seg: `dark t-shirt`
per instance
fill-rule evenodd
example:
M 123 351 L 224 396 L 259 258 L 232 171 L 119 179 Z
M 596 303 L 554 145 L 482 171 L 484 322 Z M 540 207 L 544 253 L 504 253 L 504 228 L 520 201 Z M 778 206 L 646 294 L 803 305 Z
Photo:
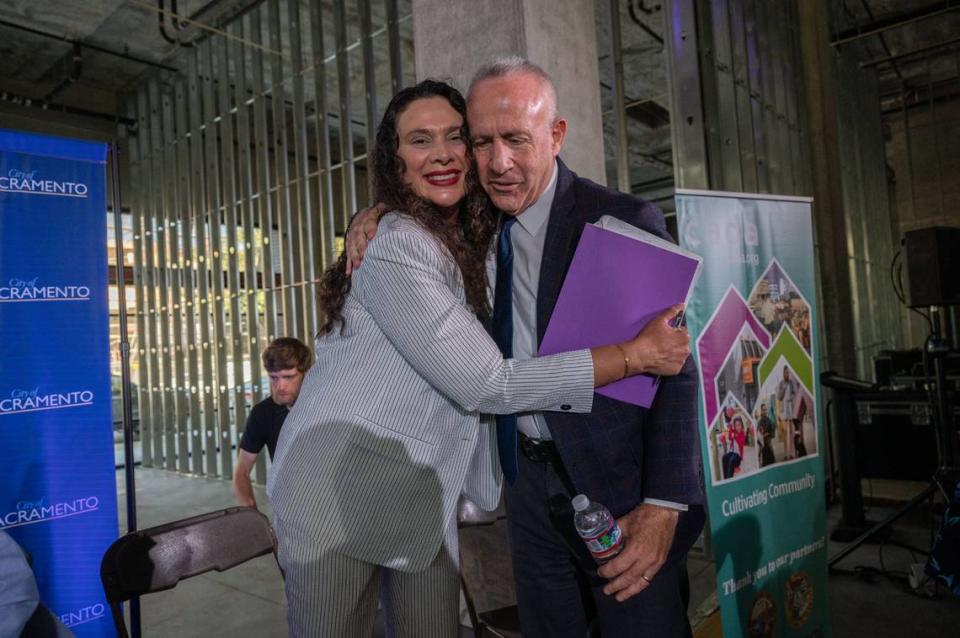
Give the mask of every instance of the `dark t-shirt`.
M 275 403 L 270 396 L 253 407 L 247 419 L 239 447 L 253 454 L 258 454 L 266 444 L 271 460 L 273 459 L 280 431 L 289 409 Z

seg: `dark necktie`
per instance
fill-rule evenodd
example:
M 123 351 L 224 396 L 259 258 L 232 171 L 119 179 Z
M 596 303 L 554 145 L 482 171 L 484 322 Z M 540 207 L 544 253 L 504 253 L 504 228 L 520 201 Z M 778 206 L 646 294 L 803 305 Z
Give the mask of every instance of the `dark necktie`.
M 494 291 L 493 326 L 493 336 L 505 359 L 513 357 L 513 326 L 512 293 L 513 252 L 510 236 L 512 226 L 516 221 L 516 217 L 506 216 L 503 221 L 498 240 L 497 256 L 496 286 Z M 501 466 L 507 482 L 512 485 L 518 475 L 516 414 L 496 415 L 498 449 Z

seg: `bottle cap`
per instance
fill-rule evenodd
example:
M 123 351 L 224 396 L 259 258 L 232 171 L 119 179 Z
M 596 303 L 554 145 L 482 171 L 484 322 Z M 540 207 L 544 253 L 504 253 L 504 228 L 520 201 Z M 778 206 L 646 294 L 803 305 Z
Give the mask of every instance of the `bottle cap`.
M 590 504 L 589 498 L 582 494 L 577 494 L 572 500 L 572 504 L 576 512 L 582 511 L 588 508 Z

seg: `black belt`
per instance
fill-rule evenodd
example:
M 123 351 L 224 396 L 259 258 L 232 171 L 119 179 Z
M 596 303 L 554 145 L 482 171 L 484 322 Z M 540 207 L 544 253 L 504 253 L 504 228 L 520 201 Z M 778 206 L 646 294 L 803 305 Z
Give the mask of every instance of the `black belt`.
M 519 449 L 526 458 L 533 462 L 546 464 L 561 463 L 561 458 L 555 444 L 552 440 L 547 440 L 531 438 L 522 433 L 518 432 Z

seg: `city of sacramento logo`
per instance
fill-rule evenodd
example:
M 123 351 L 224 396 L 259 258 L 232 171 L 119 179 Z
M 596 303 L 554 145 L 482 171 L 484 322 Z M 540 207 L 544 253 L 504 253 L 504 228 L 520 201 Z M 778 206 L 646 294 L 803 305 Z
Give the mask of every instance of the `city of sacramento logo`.
M 759 592 L 755 598 L 750 610 L 749 623 L 749 634 L 750 638 L 772 638 L 776 621 L 776 606 L 773 598 L 768 592 Z
M 77 498 L 67 501 L 50 501 L 46 498 L 30 501 L 20 501 L 11 510 L 0 513 L 0 529 L 7 529 L 82 515 L 98 511 L 99 507 L 99 498 L 93 495 Z
M 88 188 L 86 184 L 78 182 L 70 182 L 47 179 L 36 171 L 24 171 L 17 169 L 11 169 L 4 175 L 0 175 L 0 193 L 6 193 L 32 195 L 42 195 L 66 197 L 87 198 Z
M 785 587 L 785 610 L 788 621 L 793 628 L 800 628 L 807 620 L 811 614 L 814 604 L 814 587 L 809 576 L 804 572 L 797 572 L 790 576 Z
M 67 284 L 49 284 L 41 281 L 36 277 L 29 279 L 14 277 L 0 284 L 0 303 L 48 302 L 65 301 L 88 301 L 92 298 L 89 286 Z
M 0 398 L 0 417 L 10 415 L 33 412 L 80 407 L 93 405 L 94 393 L 87 389 L 62 392 L 42 393 L 39 386 L 33 389 L 14 389 L 7 396 Z
M 65 626 L 70 628 L 98 620 L 106 616 L 106 606 L 102 603 L 95 603 L 95 604 L 82 607 L 59 615 L 59 619 Z

